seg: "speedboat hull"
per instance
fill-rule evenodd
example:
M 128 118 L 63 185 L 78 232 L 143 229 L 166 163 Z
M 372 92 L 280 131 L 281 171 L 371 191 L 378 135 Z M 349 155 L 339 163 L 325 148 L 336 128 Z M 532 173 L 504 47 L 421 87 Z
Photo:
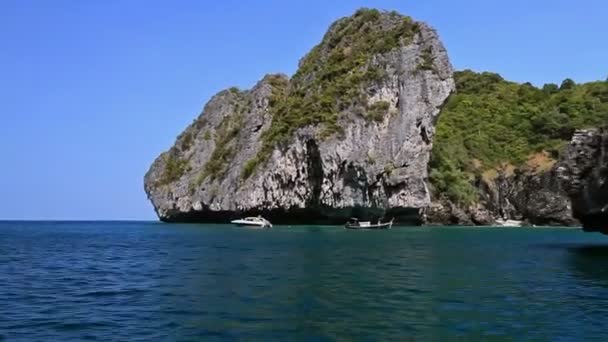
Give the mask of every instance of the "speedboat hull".
M 251 220 L 239 219 L 237 220 L 232 220 L 231 223 L 236 225 L 239 226 L 255 228 L 271 228 L 272 226 L 269 221 L 263 220 L 257 220 L 255 221 Z

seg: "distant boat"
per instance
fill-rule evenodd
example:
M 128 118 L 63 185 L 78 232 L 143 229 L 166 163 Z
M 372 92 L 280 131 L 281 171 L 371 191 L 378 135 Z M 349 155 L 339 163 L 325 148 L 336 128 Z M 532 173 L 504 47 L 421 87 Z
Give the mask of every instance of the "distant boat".
M 272 228 L 272 224 L 267 220 L 260 216 L 256 216 L 258 217 L 247 217 L 242 219 L 232 220 L 231 223 L 240 226 L 246 226 L 262 228 Z
M 372 224 L 371 221 L 360 221 L 356 218 L 351 218 L 350 221 L 345 224 L 345 228 L 348 229 L 389 229 L 391 228 L 393 223 L 393 219 L 392 219 L 388 222 L 383 223 L 379 220 L 377 224 Z
M 514 220 L 506 219 L 508 220 L 501 219 L 499 219 L 495 221 L 496 225 L 504 227 L 520 227 L 522 223 L 522 221 Z

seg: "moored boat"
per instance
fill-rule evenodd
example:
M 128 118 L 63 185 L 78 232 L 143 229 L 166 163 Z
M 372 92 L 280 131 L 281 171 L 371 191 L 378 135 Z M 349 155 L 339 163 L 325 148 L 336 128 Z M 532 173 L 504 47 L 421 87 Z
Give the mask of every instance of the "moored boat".
M 519 227 L 522 225 L 522 221 L 516 220 L 506 219 L 498 219 L 494 222 L 497 226 L 506 227 Z
M 379 220 L 376 224 L 372 224 L 371 221 L 360 221 L 356 218 L 351 218 L 350 221 L 345 224 L 345 228 L 348 229 L 389 229 L 391 228 L 393 223 L 393 219 L 392 219 L 388 222 L 384 222 L 384 223 Z
M 261 228 L 272 228 L 272 224 L 267 220 L 260 216 L 256 216 L 258 217 L 247 217 L 242 219 L 232 220 L 231 223 L 240 226 L 245 226 Z

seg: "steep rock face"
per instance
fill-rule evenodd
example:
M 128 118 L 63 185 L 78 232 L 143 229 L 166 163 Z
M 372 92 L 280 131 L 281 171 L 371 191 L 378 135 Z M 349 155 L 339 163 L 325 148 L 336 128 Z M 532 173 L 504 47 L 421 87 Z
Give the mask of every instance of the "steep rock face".
M 608 235 L 608 131 L 604 129 L 577 130 L 567 149 L 563 162 L 558 169 L 559 178 L 572 202 L 572 212 L 574 217 L 581 221 L 584 231 L 598 231 Z
M 572 205 L 565 185 L 559 178 L 563 166 L 570 162 L 570 156 L 566 155 L 546 170 L 542 170 L 526 167 L 499 170 L 495 178 L 489 179 L 478 179 L 475 184 L 479 193 L 479 201 L 472 205 L 466 206 L 459 205 L 444 198 L 436 198 L 425 212 L 425 224 L 488 225 L 492 225 L 502 220 L 514 220 L 521 221 L 525 224 L 570 226 L 580 224 L 572 215 Z
M 211 99 L 197 120 L 179 136 L 174 146 L 155 160 L 145 177 L 145 189 L 160 219 L 167 221 L 224 221 L 230 217 L 260 213 L 277 222 L 318 222 L 337 223 L 352 215 L 367 217 L 387 215 L 418 220 L 418 210 L 430 205 L 430 194 L 426 184 L 428 163 L 436 120 L 441 106 L 454 89 L 453 72 L 445 50 L 433 28 L 395 13 L 361 10 L 353 16 L 341 19 L 332 25 L 320 44 L 301 61 L 299 71 L 290 79 L 283 75 L 269 75 L 248 91 L 233 89 L 222 91 Z

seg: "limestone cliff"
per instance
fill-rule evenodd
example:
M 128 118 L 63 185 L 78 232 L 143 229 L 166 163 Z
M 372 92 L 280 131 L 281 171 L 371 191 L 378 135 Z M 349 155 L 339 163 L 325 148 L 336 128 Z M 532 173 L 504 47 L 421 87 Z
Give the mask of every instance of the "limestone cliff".
M 470 205 L 459 205 L 445 198 L 436 198 L 431 205 L 425 210 L 424 223 L 429 224 L 482 225 L 493 225 L 502 220 L 516 220 L 528 225 L 559 226 L 568 226 L 580 224 L 572 215 L 571 202 L 563 184 L 558 177 L 560 167 L 565 163 L 567 159 L 561 159 L 546 170 L 531 169 L 527 167 L 500 169 L 493 179 L 478 179 L 476 185 L 479 196 L 479 200 Z
M 251 89 L 243 91 L 233 88 L 218 93 L 206 105 L 202 113 L 177 139 L 176 144 L 156 159 L 145 177 L 145 189 L 161 221 L 225 222 L 230 217 L 260 213 L 277 223 L 286 222 L 310 223 L 315 222 L 341 223 L 351 215 L 368 217 L 395 216 L 399 219 L 419 220 L 418 211 L 431 203 L 427 182 L 427 168 L 435 130 L 434 126 L 441 107 L 454 89 L 453 71 L 446 52 L 435 31 L 427 25 L 396 13 L 364 9 L 347 18 L 340 19 L 331 26 L 320 44 L 301 60 L 296 74 L 290 78 L 284 75 L 268 75 Z
M 584 231 L 598 231 L 608 235 L 608 131 L 604 129 L 587 129 L 577 131 L 567 149 L 563 163 L 558 170 L 558 176 L 572 202 L 572 214 L 582 223 Z

